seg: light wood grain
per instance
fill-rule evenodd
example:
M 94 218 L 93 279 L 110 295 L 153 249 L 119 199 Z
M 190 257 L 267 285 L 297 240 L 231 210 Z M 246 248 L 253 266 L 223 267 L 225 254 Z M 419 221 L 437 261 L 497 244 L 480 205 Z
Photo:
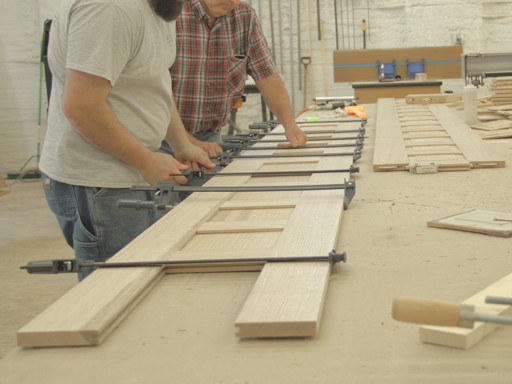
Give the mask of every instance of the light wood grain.
M 498 324 L 476 322 L 473 329 L 430 326 L 421 326 L 419 332 L 421 342 L 436 344 L 461 349 L 469 349 L 484 338 L 498 327 Z M 486 304 L 484 299 L 488 296 L 496 296 L 509 297 L 512 290 L 512 274 L 509 274 L 461 303 L 475 306 L 476 312 L 497 315 L 508 315 L 512 314 L 512 307 L 507 305 Z

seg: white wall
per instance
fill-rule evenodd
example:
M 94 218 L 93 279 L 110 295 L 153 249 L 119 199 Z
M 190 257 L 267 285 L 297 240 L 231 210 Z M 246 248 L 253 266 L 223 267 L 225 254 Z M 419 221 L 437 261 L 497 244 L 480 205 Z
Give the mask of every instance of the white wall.
M 362 20 L 367 20 L 367 49 L 453 45 L 458 37 L 462 40 L 465 53 L 479 53 L 512 52 L 512 1 L 506 0 L 336 0 L 338 15 L 338 45 L 341 50 L 363 49 Z M 38 131 L 39 87 L 39 69 L 40 39 L 43 21 L 52 17 L 60 0 L 0 0 L 0 56 L 0 174 L 20 168 L 28 159 L 37 154 Z M 353 95 L 350 84 L 333 83 L 332 53 L 336 48 L 334 0 L 321 0 L 320 17 L 324 32 L 324 40 L 318 40 L 316 0 L 250 0 L 251 4 L 260 15 L 265 33 L 271 45 L 275 47 L 276 62 L 282 73 L 293 100 L 296 114 L 301 110 L 303 101 L 302 79 L 299 75 L 300 56 L 312 56 L 312 61 L 309 70 L 308 101 L 315 95 Z M 248 95 L 248 99 L 238 114 L 237 120 L 242 128 L 252 121 L 261 121 L 259 95 Z M 443 88 L 458 92 L 462 90 L 463 80 L 443 81 Z M 46 97 L 43 88 L 42 107 L 42 133 L 44 137 L 46 110 Z M 300 31 L 301 55 L 298 51 L 298 34 L 297 15 L 300 15 Z M 272 43 L 271 19 L 269 9 L 271 3 L 273 11 L 274 38 Z M 33 158 L 28 166 L 33 167 L 37 164 Z

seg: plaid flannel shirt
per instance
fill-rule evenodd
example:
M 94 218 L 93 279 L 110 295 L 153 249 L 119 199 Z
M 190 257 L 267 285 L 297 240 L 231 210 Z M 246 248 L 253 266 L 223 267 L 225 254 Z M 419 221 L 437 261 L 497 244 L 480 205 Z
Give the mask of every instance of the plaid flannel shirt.
M 251 6 L 243 2 L 234 10 L 222 17 L 217 18 L 211 28 L 207 25 L 208 17 L 198 0 L 193 0 L 185 3 L 183 11 L 177 21 L 177 54 L 175 62 L 171 69 L 173 92 L 180 115 L 187 130 L 192 133 L 220 130 L 226 123 L 227 118 L 237 102 L 243 95 L 247 73 L 256 81 L 272 76 L 276 71 L 268 44 L 263 34 L 259 20 Z

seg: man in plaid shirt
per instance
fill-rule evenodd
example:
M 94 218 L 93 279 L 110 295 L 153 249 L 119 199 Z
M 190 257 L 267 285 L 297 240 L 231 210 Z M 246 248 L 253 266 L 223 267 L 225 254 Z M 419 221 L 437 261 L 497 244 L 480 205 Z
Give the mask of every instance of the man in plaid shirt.
M 183 123 L 190 134 L 190 140 L 213 156 L 221 152 L 220 141 L 220 129 L 225 125 L 229 115 L 244 93 L 246 74 L 250 75 L 254 80 L 266 104 L 285 128 L 286 137 L 292 146 L 303 146 L 307 141 L 307 137 L 298 126 L 293 115 L 288 95 L 283 82 L 273 62 L 270 50 L 261 28 L 260 22 L 253 8 L 248 4 L 239 0 L 191 0 L 185 3 L 183 10 L 176 23 L 177 33 L 177 56 L 171 71 L 173 92 Z

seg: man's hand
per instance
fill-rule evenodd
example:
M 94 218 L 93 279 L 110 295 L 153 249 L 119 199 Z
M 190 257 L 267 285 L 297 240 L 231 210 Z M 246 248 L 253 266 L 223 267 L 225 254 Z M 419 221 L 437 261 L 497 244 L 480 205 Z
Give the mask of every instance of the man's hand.
M 287 127 L 285 127 L 285 135 L 290 144 L 287 143 L 283 146 L 288 146 L 297 147 L 304 146 L 307 142 L 307 136 L 300 128 L 295 122 L 294 124 Z
M 211 169 L 215 168 L 216 164 L 210 160 L 208 153 L 199 147 L 193 144 L 189 143 L 188 145 L 181 147 L 175 151 L 176 159 L 189 166 L 192 170 L 207 169 Z M 222 150 L 219 152 L 215 152 L 212 156 L 216 155 L 218 153 L 222 152 Z
M 176 184 L 184 184 L 189 180 L 184 176 L 177 176 L 171 177 L 170 174 L 178 174 L 188 169 L 187 165 L 180 162 L 170 155 L 159 152 L 149 152 L 145 167 L 138 170 L 150 185 L 155 185 L 156 183 L 161 181 L 166 182 L 172 182 Z
M 223 152 L 223 151 L 220 145 L 216 142 L 209 142 L 196 139 L 193 135 L 189 135 L 189 139 L 192 143 L 200 148 L 204 151 L 210 156 L 215 156 L 218 154 Z

